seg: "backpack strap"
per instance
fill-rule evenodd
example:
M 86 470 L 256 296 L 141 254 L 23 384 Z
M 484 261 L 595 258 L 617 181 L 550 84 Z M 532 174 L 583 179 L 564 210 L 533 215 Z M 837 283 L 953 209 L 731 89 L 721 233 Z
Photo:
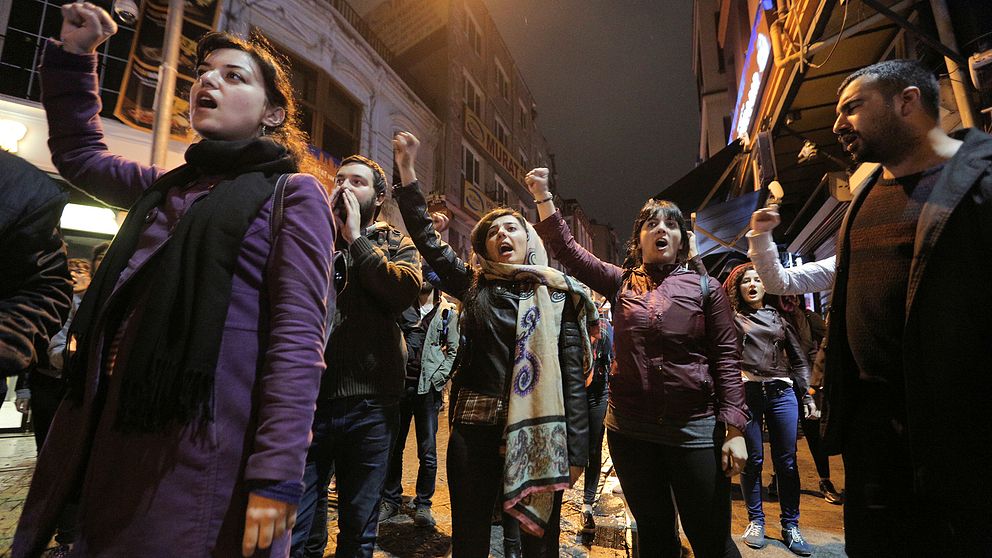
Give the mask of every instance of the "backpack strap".
M 703 274 L 700 277 L 700 287 L 702 295 L 703 304 L 704 310 L 708 310 L 710 287 L 707 275 Z
M 269 220 L 270 232 L 270 245 L 274 246 L 283 219 L 285 202 L 285 186 L 288 179 L 293 173 L 286 173 L 279 176 L 276 183 L 274 192 L 272 197 L 273 201 Z

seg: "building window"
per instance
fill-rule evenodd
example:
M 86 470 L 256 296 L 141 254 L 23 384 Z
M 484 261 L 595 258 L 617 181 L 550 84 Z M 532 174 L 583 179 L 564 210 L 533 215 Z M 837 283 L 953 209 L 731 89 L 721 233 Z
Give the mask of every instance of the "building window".
M 506 126 L 500 118 L 497 115 L 495 118 L 494 133 L 498 141 L 505 146 L 509 145 L 509 133 Z
M 510 98 L 510 83 L 506 73 L 498 59 L 495 61 L 496 67 L 496 80 L 497 88 L 502 98 L 509 102 Z
M 469 147 L 463 144 L 462 169 L 461 167 L 463 181 L 470 183 L 478 187 L 480 185 L 481 169 L 481 158 Z
M 299 102 L 300 126 L 309 135 L 311 144 L 340 160 L 359 151 L 359 147 L 362 107 L 351 99 L 327 74 L 284 49 L 280 49 L 281 53 L 287 56 L 292 66 L 291 79 Z
M 519 124 L 522 129 L 526 129 L 527 125 L 527 110 L 525 105 L 523 101 L 519 100 L 518 102 L 519 106 Z
M 61 6 L 66 1 L 42 0 L 16 0 L 16 9 L 11 8 L 0 55 L 0 94 L 36 101 L 40 100 L 40 79 L 36 70 L 47 37 L 57 37 L 62 23 Z M 118 32 L 98 48 L 98 79 L 102 108 L 101 115 L 107 117 L 113 116 L 135 33 L 134 28 L 118 22 Z
M 487 196 L 490 197 L 497 206 L 509 206 L 509 190 L 504 182 L 498 177 L 495 177 L 494 183 L 487 193 Z
M 519 152 L 520 163 L 523 168 L 528 171 L 530 170 L 528 159 L 523 149 L 520 149 Z
M 470 46 L 475 53 L 480 56 L 482 55 L 482 32 L 481 28 L 472 15 L 466 10 L 466 33 Z
M 471 77 L 466 73 L 464 77 L 463 98 L 465 105 L 477 115 L 482 115 L 482 95 L 481 90 Z

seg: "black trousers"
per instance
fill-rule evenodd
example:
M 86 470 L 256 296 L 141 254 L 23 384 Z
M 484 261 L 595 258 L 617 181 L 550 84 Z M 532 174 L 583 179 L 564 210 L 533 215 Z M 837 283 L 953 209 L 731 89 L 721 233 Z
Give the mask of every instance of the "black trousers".
M 678 531 L 679 518 L 696 558 L 725 557 L 740 557 L 740 553 L 731 537 L 731 483 L 720 467 L 720 442 L 713 448 L 690 449 L 663 445 L 635 439 L 612 430 L 606 432 L 611 456 L 629 508 L 636 522 L 640 556 L 663 558 L 680 558 L 681 546 Z
M 845 469 L 845 496 L 844 509 L 845 549 L 849 557 L 890 556 L 910 556 L 920 550 L 909 545 L 914 538 L 913 489 L 913 475 L 907 442 L 888 408 L 888 395 L 880 388 L 861 382 L 859 392 L 859 402 L 853 427 L 846 433 L 842 452 Z
M 589 419 L 589 461 L 584 474 L 584 504 L 593 504 L 601 475 L 602 461 L 602 448 L 605 431 L 604 421 L 608 404 L 608 387 L 604 380 L 599 385 L 593 384 L 587 392 L 587 400 Z
M 802 419 L 801 422 L 803 433 L 812 456 L 817 473 L 821 479 L 830 479 L 830 472 L 829 457 L 821 447 L 820 438 L 820 424 L 819 419 Z
M 452 513 L 452 558 L 488 558 L 490 549 L 491 523 L 494 507 L 501 491 L 500 483 L 505 459 L 500 455 L 503 427 L 494 425 L 471 425 L 454 423 L 450 431 L 446 462 Z M 521 532 L 521 545 L 524 558 L 557 558 L 560 527 L 561 491 L 555 497 L 556 503 L 543 539 Z

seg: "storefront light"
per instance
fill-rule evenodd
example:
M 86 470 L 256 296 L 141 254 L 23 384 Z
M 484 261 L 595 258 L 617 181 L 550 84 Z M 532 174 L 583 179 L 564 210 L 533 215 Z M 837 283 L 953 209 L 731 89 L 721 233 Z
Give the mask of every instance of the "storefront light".
M 61 220 L 62 229 L 111 235 L 115 235 L 119 228 L 116 218 L 116 214 L 112 209 L 74 204 L 66 204 Z
M 767 66 L 770 52 L 770 41 L 765 34 L 759 33 L 756 38 L 754 51 L 756 58 L 757 68 L 751 75 L 750 83 L 748 85 L 745 100 L 738 118 L 736 127 L 737 137 L 746 137 L 748 133 L 763 81 L 762 77 Z
M 23 123 L 14 120 L 4 119 L 0 119 L 0 149 L 13 153 L 18 153 L 18 143 L 26 136 L 28 129 Z

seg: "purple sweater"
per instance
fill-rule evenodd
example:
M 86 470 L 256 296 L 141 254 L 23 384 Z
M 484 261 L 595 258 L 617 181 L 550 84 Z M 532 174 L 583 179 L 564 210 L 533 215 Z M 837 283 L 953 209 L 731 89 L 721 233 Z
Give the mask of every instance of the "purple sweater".
M 328 290 L 334 233 L 326 190 L 313 176 L 298 174 L 286 182 L 284 215 L 274 246 L 270 244 L 269 220 L 271 200 L 265 204 L 246 231 L 232 279 L 232 291 L 216 370 L 215 417 L 206 436 L 185 425 L 159 433 L 125 435 L 112 428 L 120 386 L 118 377 L 104 375 L 103 350 L 93 350 L 87 368 L 87 387 L 82 405 L 62 404 L 40 456 L 14 544 L 14 556 L 27 555 L 46 543 L 63 504 L 81 482 L 80 517 L 84 517 L 76 547 L 79 554 L 173 556 L 179 542 L 187 555 L 239 555 L 248 489 L 266 485 L 275 490 L 268 495 L 292 499 L 285 489 L 300 486 L 320 378 L 324 368 L 324 322 L 335 301 Z M 164 171 L 109 154 L 100 123 L 95 56 L 75 56 L 48 42 L 41 71 L 44 104 L 48 117 L 53 161 L 64 178 L 109 204 L 128 208 Z M 162 206 L 149 213 L 136 250 L 116 286 L 121 288 L 167 241 L 176 223 L 195 201 L 208 193 L 203 179 L 184 187 L 170 189 Z M 119 359 L 125 359 L 133 332 L 126 322 L 121 331 Z M 288 534 L 273 542 L 273 557 L 288 553 Z M 104 347 L 107 336 L 93 335 L 95 347 Z

